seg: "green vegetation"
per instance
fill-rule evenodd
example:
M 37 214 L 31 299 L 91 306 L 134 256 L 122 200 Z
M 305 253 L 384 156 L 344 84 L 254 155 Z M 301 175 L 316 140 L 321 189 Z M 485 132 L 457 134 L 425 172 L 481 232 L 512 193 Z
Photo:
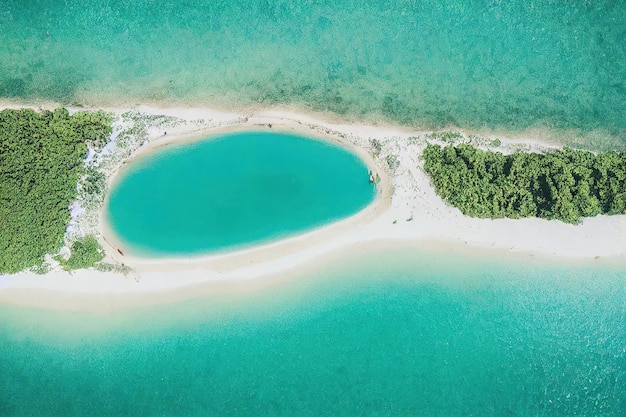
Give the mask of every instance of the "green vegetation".
M 386 161 L 390 170 L 395 171 L 399 165 L 400 163 L 398 156 L 394 154 L 390 154 L 386 156 Z
M 382 150 L 382 144 L 379 140 L 375 139 L 370 139 L 370 146 L 372 150 L 372 155 L 375 157 L 379 156 Z
M 448 143 L 453 143 L 465 139 L 465 137 L 462 133 L 458 132 L 448 131 L 441 132 L 433 132 L 427 135 L 427 139 L 437 140 Z
M 501 140 L 499 139 L 494 139 L 494 140 L 490 142 L 489 146 L 493 147 L 497 147 L 501 146 Z
M 485 218 L 502 218 L 539 217 L 549 219 L 557 219 L 570 223 L 579 223 L 582 218 L 603 214 L 626 214 L 626 153 L 609 152 L 598 154 L 568 149 L 543 154 L 519 152 L 506 156 L 498 152 L 481 151 L 469 145 L 447 146 L 428 145 L 423 154 L 425 162 L 424 166 L 438 194 L 449 204 L 458 208 L 466 215 Z
M 84 200 L 90 197 L 98 196 L 101 198 L 103 198 L 106 186 L 106 181 L 104 173 L 92 167 L 86 167 L 84 171 L 84 175 L 80 183 L 79 192 Z
M 70 116 L 66 109 L 60 108 L 52 112 L 46 111 L 39 113 L 29 109 L 15 110 L 4 110 L 0 112 L 0 273 L 13 273 L 41 265 L 45 254 L 55 252 L 60 248 L 70 217 L 69 204 L 76 199 L 78 179 L 86 173 L 83 162 L 89 145 L 98 149 L 105 144 L 111 132 L 110 119 L 102 112 L 81 112 Z M 93 182 L 96 188 L 100 181 L 96 178 Z M 77 258 L 76 263 L 83 262 Z
M 104 255 L 102 247 L 94 236 L 86 236 L 75 241 L 71 247 L 71 256 L 66 260 L 59 260 L 65 270 L 71 270 L 87 268 L 94 266 L 98 262 L 102 260 Z
M 127 276 L 134 271 L 128 266 L 122 263 L 120 264 L 115 264 L 103 262 L 98 262 L 93 265 L 93 268 L 101 272 L 112 272 L 122 274 Z

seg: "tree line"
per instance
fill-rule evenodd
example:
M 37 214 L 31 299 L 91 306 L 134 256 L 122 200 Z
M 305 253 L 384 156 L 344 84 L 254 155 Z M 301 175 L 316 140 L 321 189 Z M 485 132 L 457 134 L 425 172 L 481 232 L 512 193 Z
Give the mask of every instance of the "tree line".
M 583 217 L 589 217 L 601 214 L 626 214 L 626 153 L 608 152 L 596 154 L 580 150 L 564 149 L 542 154 L 517 152 L 508 156 L 498 152 L 483 151 L 469 145 L 447 146 L 443 148 L 429 144 L 423 152 L 424 166 L 438 195 L 447 203 L 460 209 L 465 215 L 484 218 L 509 218 L 536 217 L 560 220 L 564 222 L 576 224 L 581 222 Z
M 70 216 L 69 205 L 76 199 L 78 179 L 86 172 L 83 161 L 87 154 L 88 144 L 97 150 L 106 144 L 111 132 L 110 120 L 104 112 L 80 112 L 70 116 L 66 109 L 60 108 L 53 111 L 36 112 L 30 109 L 13 110 L 7 109 L 0 112 L 0 273 L 13 273 L 42 264 L 45 254 L 54 253 L 61 247 Z

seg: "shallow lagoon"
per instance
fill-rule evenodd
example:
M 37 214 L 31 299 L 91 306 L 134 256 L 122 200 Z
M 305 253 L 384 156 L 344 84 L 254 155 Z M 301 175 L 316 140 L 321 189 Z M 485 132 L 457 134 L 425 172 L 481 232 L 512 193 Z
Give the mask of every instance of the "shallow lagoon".
M 362 160 L 346 149 L 325 141 L 287 134 L 251 132 L 213 136 L 201 141 L 168 147 L 154 152 L 133 162 L 112 187 L 106 211 L 110 225 L 120 238 L 124 247 L 145 255 L 167 255 L 198 254 L 236 248 L 284 237 L 308 230 L 354 214 L 371 202 L 376 194 L 375 185 L 369 184 L 368 169 Z

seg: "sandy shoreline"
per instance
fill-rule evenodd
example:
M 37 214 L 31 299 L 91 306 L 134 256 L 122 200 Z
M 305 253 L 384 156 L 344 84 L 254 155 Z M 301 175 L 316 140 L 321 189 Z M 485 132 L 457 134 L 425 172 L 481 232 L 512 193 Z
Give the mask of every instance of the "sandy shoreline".
M 540 219 L 476 219 L 463 216 L 459 210 L 445 205 L 435 193 L 421 167 L 420 156 L 428 133 L 402 128 L 324 122 L 313 115 L 296 114 L 288 111 L 271 110 L 245 114 L 226 113 L 203 109 L 138 107 L 132 110 L 151 115 L 163 115 L 187 122 L 172 126 L 151 126 L 147 128 L 148 140 L 126 162 L 164 146 L 200 139 L 209 135 L 239 130 L 261 130 L 294 133 L 332 141 L 357 153 L 367 165 L 382 177 L 376 200 L 360 213 L 339 222 L 296 236 L 272 243 L 229 253 L 186 259 L 148 259 L 131 256 L 100 217 L 99 231 L 109 258 L 133 267 L 135 273 L 128 276 L 85 269 L 74 273 L 52 272 L 42 276 L 27 272 L 0 278 L 0 303 L 57 308 L 104 308 L 113 306 L 112 296 L 144 295 L 142 302 L 137 296 L 129 304 L 136 305 L 170 298 L 180 299 L 191 298 L 197 294 L 199 286 L 211 287 L 231 282 L 250 282 L 283 274 L 301 272 L 309 265 L 352 251 L 357 247 L 384 241 L 413 243 L 437 241 L 450 246 L 465 245 L 499 253 L 523 253 L 552 258 L 559 262 L 593 262 L 601 258 L 609 258 L 621 264 L 626 264 L 626 216 L 600 216 L 586 219 L 578 226 Z M 510 152 L 516 149 L 535 150 L 555 147 L 537 140 L 511 141 L 501 138 L 503 144 L 497 151 Z M 101 302 L 85 305 L 86 295 L 98 296 Z M 124 164 L 114 168 L 108 180 L 111 184 Z M 132 109 L 104 109 L 119 114 Z M 372 149 L 372 139 L 377 140 L 380 149 Z M 124 256 L 119 255 L 118 248 L 124 250 Z

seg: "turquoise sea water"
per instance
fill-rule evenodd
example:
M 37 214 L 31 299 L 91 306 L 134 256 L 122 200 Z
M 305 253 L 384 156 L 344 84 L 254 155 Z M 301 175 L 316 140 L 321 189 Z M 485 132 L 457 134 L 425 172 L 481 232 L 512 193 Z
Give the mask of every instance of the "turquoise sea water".
M 0 305 L 0 414 L 4 416 L 131 416 L 280 416 L 568 416 L 623 416 L 626 409 L 626 294 L 623 270 L 599 263 L 566 267 L 528 259 L 471 257 L 460 252 L 396 247 L 367 249 L 287 282 L 271 281 L 258 291 L 244 291 L 236 284 L 215 294 L 185 302 L 104 313 L 54 312 Z
M 164 148 L 133 162 L 112 187 L 106 212 L 111 225 L 127 248 L 150 255 L 193 254 L 234 248 L 284 237 L 320 226 L 356 213 L 373 200 L 377 188 L 369 183 L 368 169 L 362 160 L 348 150 L 324 141 L 286 134 L 250 132 L 216 136 L 197 142 Z
M 329 110 L 349 118 L 383 119 L 424 128 L 439 128 L 453 124 L 462 128 L 513 131 L 531 127 L 558 132 L 573 129 L 573 133 L 558 138 L 593 147 L 625 147 L 626 141 L 626 8 L 622 0 L 574 1 L 516 0 L 404 0 L 392 1 L 370 0 L 276 0 L 153 2 L 134 0 L 37 1 L 3 0 L 0 10 L 0 98 L 57 100 L 62 102 L 88 105 L 153 103 L 210 105 L 235 109 L 250 105 L 293 104 L 304 109 Z
M 0 305 L 0 416 L 173 416 L 177 415 L 400 416 L 626 416 L 626 319 L 625 268 L 600 264 L 567 266 L 523 259 L 471 257 L 457 252 L 436 253 L 424 248 L 397 247 L 392 250 L 363 250 L 287 283 L 273 277 L 263 289 L 250 293 L 235 284 L 215 294 L 184 302 L 103 313 L 59 312 Z M 385 121 L 434 130 L 446 126 L 511 132 L 535 127 L 567 142 L 593 148 L 626 149 L 626 8 L 623 1 L 444 0 L 352 1 L 306 0 L 190 1 L 91 0 L 79 1 L 1 0 L 0 5 L 0 100 L 51 100 L 80 105 L 131 105 L 139 103 L 211 106 L 236 110 L 276 104 L 332 112 L 348 119 Z

